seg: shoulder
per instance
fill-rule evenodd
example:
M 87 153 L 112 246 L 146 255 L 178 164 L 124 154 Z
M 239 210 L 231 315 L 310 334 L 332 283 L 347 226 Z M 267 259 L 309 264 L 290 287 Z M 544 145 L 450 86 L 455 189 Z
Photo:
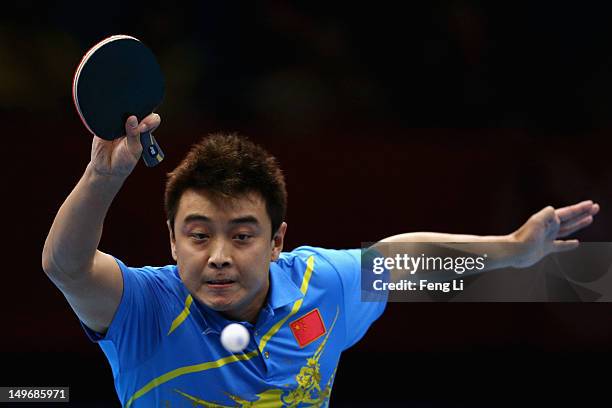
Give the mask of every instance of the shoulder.
M 289 252 L 283 252 L 276 263 L 277 265 L 286 270 L 291 270 L 293 275 L 298 274 L 297 277 L 301 277 L 310 272 L 322 279 L 328 278 L 335 279 L 344 273 L 352 273 L 360 269 L 360 263 L 361 249 L 331 249 L 309 246 L 301 246 Z
M 146 286 L 151 289 L 163 291 L 174 291 L 180 289 L 181 283 L 177 265 L 153 266 L 142 266 L 138 267 L 128 266 L 120 260 L 115 258 L 123 274 L 124 283 L 139 286 Z
M 332 249 L 309 246 L 300 246 L 292 251 L 281 254 L 281 259 L 284 259 L 288 262 L 295 262 L 295 259 L 304 260 L 313 257 L 315 261 L 323 262 L 330 266 L 335 268 L 339 267 L 356 266 L 358 267 L 360 263 L 361 251 L 360 249 Z
M 139 266 L 137 267 L 133 266 L 129 266 L 121 260 L 117 258 L 115 258 L 122 271 L 125 272 L 137 274 L 142 276 L 146 276 L 157 279 L 162 280 L 172 280 L 176 275 L 178 271 L 177 265 L 172 264 L 163 266 Z

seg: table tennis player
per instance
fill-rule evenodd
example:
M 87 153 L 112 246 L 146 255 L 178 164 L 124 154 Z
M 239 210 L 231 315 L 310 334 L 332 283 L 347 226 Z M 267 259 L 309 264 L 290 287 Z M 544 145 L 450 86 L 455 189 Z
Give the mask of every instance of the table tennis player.
M 179 165 L 168 176 L 165 192 L 165 207 L 172 256 L 176 264 L 158 267 L 132 267 L 98 249 L 106 214 L 115 196 L 138 162 L 142 152 L 139 134 L 157 129 L 162 119 L 153 113 L 138 123 L 134 115 L 125 122 L 125 136 L 112 142 L 94 136 L 90 161 L 82 176 L 57 213 L 45 243 L 42 258 L 43 269 L 68 300 L 90 339 L 99 344 L 109 361 L 119 399 L 124 407 L 327 406 L 341 353 L 359 341 L 384 310 L 386 302 L 360 302 L 360 249 L 342 250 L 303 246 L 283 253 L 287 225 L 284 221 L 287 202 L 285 180 L 276 160 L 261 147 L 240 136 L 218 134 L 207 136 L 194 145 Z M 547 207 L 531 216 L 517 231 L 499 237 L 415 232 L 387 238 L 386 242 L 519 242 L 517 250 L 501 255 L 496 266 L 525 267 L 551 253 L 575 248 L 578 241 L 561 239 L 589 225 L 600 206 L 589 201 L 562 208 Z M 240 322 L 250 333 L 249 345 L 242 353 L 229 353 L 219 342 L 220 331 L 231 322 Z

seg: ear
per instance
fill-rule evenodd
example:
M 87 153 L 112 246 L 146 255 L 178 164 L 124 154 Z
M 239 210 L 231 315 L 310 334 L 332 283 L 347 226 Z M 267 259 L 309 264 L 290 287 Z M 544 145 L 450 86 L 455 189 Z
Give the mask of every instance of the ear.
M 170 224 L 170 222 L 168 219 L 167 224 L 169 232 L 169 237 L 171 246 L 171 250 L 172 258 L 176 261 L 177 261 L 176 250 L 176 242 L 175 237 Z
M 287 227 L 287 222 L 282 222 L 276 233 L 273 238 L 273 244 L 271 256 L 271 261 L 276 261 L 279 257 L 282 251 L 284 242 L 284 237 L 286 233 Z

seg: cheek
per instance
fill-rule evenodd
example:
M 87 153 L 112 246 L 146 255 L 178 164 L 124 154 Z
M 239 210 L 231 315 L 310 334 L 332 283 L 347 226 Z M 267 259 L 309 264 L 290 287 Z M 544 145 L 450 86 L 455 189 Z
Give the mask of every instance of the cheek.
M 175 250 L 177 258 L 181 259 L 185 262 L 191 262 L 198 258 L 196 248 L 192 244 L 192 243 L 186 240 L 177 240 L 175 243 Z
M 188 278 L 190 275 L 199 274 L 202 269 L 202 265 L 204 261 L 204 257 L 200 254 L 193 250 L 190 246 L 183 243 L 182 244 L 177 242 L 175 246 L 176 260 L 181 276 Z
M 268 276 L 270 263 L 270 253 L 263 246 L 255 250 L 247 252 L 249 253 L 244 253 L 236 263 L 239 268 L 246 276 L 246 280 L 253 284 L 265 282 Z

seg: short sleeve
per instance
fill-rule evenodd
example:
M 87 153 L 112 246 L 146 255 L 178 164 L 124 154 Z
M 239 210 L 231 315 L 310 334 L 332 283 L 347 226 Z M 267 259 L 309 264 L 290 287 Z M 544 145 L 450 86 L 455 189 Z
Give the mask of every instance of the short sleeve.
M 82 324 L 89 338 L 94 342 L 98 342 L 109 358 L 115 375 L 120 367 L 127 369 L 140 363 L 154 352 L 161 338 L 161 319 L 162 309 L 160 300 L 167 291 L 163 283 L 163 269 L 150 267 L 136 268 L 128 267 L 121 261 L 116 259 L 123 275 L 123 291 L 120 303 L 106 334 L 102 335 L 93 331 Z
M 346 338 L 345 349 L 349 348 L 359 341 L 365 334 L 373 322 L 381 316 L 385 309 L 387 296 L 378 296 L 375 301 L 363 301 L 362 292 L 361 249 L 341 250 L 331 250 L 327 249 L 320 252 L 324 257 L 333 267 L 339 274 L 342 286 L 344 301 L 346 328 Z

